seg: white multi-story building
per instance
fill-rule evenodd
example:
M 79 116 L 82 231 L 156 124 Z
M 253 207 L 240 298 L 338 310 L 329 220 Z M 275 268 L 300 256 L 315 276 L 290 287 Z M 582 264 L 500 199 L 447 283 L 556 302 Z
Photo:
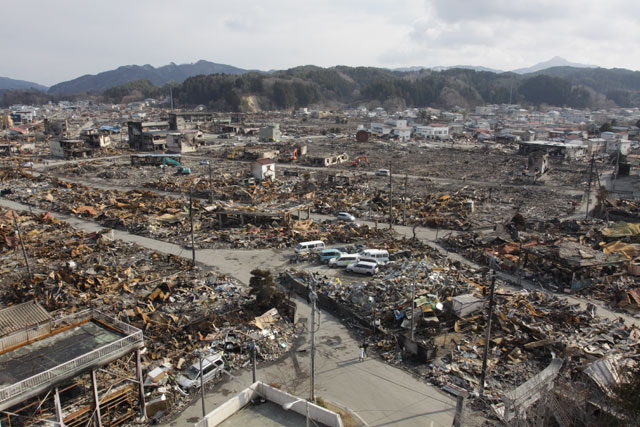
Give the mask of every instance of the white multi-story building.
M 394 127 L 392 131 L 392 135 L 398 139 L 400 141 L 407 141 L 411 138 L 412 128 L 410 127 Z
M 371 132 L 374 133 L 382 135 L 387 135 L 391 133 L 393 128 L 393 127 L 385 123 L 374 123 L 372 122 L 370 126 Z
M 434 139 L 449 139 L 449 129 L 448 125 L 444 124 L 431 124 L 424 126 L 416 126 L 415 130 L 415 134 L 425 138 Z

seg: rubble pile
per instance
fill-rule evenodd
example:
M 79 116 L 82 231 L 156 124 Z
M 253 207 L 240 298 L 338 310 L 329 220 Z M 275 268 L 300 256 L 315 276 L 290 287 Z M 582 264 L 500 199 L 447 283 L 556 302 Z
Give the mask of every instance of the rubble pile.
M 504 391 L 521 384 L 546 367 L 552 359 L 559 357 L 567 361 L 566 369 L 570 376 L 579 373 L 589 364 L 605 356 L 618 355 L 627 357 L 637 353 L 640 335 L 638 328 L 625 326 L 624 321 L 611 321 L 599 318 L 590 309 L 584 310 L 577 305 L 571 305 L 567 301 L 542 292 L 514 291 L 497 286 L 496 293 L 495 319 L 491 333 L 486 393 L 495 403 Z M 443 387 L 453 385 L 471 391 L 478 388 L 481 371 L 486 317 L 481 312 L 466 318 L 460 318 L 455 322 L 454 329 L 460 336 L 445 356 L 435 361 L 426 374 L 431 381 Z
M 525 280 L 529 280 L 544 288 L 559 292 L 571 292 L 606 302 L 612 309 L 621 309 L 635 313 L 640 306 L 635 296 L 639 288 L 634 276 L 640 275 L 638 258 L 640 254 L 640 230 L 636 225 L 622 222 L 607 227 L 603 221 L 596 219 L 573 221 L 523 224 L 515 216 L 513 221 L 505 225 L 499 225 L 493 230 L 485 232 L 472 232 L 448 236 L 440 241 L 449 250 L 464 254 L 468 258 L 480 263 L 488 263 Z
M 395 165 L 402 165 L 402 173 L 406 172 L 412 175 L 426 175 L 436 178 L 443 178 L 458 179 L 465 177 L 470 180 L 490 178 L 499 182 L 507 182 L 512 179 L 514 169 L 521 169 L 526 162 L 526 157 L 515 154 L 513 149 L 507 148 L 503 150 L 486 150 L 484 146 L 464 147 L 458 145 L 454 146 L 442 144 L 438 145 L 426 143 L 408 144 L 393 142 L 393 161 Z M 355 158 L 360 154 L 366 154 L 373 169 L 388 167 L 390 158 L 389 153 L 382 145 L 378 146 L 368 145 L 365 150 L 361 147 L 346 143 L 336 149 L 347 151 L 350 157 Z M 483 167 L 472 167 L 480 162 Z M 337 167 L 348 168 L 348 166 L 343 165 Z M 393 174 L 398 172 L 394 169 Z
M 596 210 L 602 218 L 613 219 L 617 220 L 634 222 L 637 221 L 640 216 L 640 203 L 636 202 L 637 201 L 622 198 L 618 199 L 613 199 L 607 198 L 597 205 Z
M 363 324 L 370 327 L 375 324 L 376 328 L 388 334 L 404 333 L 410 330 L 411 306 L 411 293 L 415 292 L 416 335 L 418 339 L 431 339 L 439 334 L 442 326 L 449 319 L 444 310 L 444 304 L 449 304 L 452 297 L 471 293 L 483 288 L 476 282 L 482 276 L 475 271 L 458 269 L 455 264 L 441 260 L 431 262 L 432 254 L 421 253 L 418 257 L 400 258 L 385 265 L 371 280 L 364 282 L 343 283 L 339 279 L 324 277 L 317 273 L 310 273 L 305 271 L 289 270 L 278 278 L 286 289 L 294 280 L 301 286 L 315 286 L 316 292 L 342 307 Z M 396 359 L 396 349 L 392 347 L 383 356 L 388 359 Z
M 188 207 L 184 200 L 159 195 L 145 191 L 132 191 L 125 192 L 114 190 L 99 191 L 83 185 L 47 178 L 33 178 L 28 191 L 14 192 L 5 197 L 43 209 L 88 218 L 104 226 L 182 245 L 190 245 L 190 223 Z M 333 222 L 317 223 L 310 221 L 297 221 L 290 224 L 285 222 L 220 228 L 218 224 L 217 211 L 228 207 L 250 213 L 255 207 L 220 202 L 212 209 L 204 208 L 201 201 L 195 200 L 193 218 L 196 247 L 256 248 L 273 247 L 277 248 L 292 247 L 302 240 L 324 239 L 327 243 L 338 242 L 349 242 L 360 239 L 387 238 L 388 230 L 370 228 L 365 225 L 358 226 Z M 275 210 L 282 201 L 272 201 Z M 267 209 L 271 205 L 261 205 L 260 209 Z
M 153 235 L 159 238 L 165 238 L 176 232 L 157 226 L 163 223 L 183 223 L 188 215 L 184 202 L 173 198 L 158 196 L 151 192 L 137 191 L 124 192 L 113 190 L 98 190 L 86 186 L 52 178 L 30 177 L 30 184 L 26 190 L 12 192 L 7 198 L 46 210 L 54 211 L 66 214 L 89 218 L 107 227 L 120 229 L 144 235 Z
M 470 216 L 471 229 L 479 229 L 494 226 L 496 222 L 512 218 L 516 212 L 531 222 L 544 221 L 550 218 L 562 218 L 573 214 L 584 198 L 582 193 L 576 194 L 566 194 L 553 187 L 528 185 L 523 186 L 515 186 L 495 187 L 478 192 L 484 196 L 481 203 L 477 203 L 473 212 Z
M 359 169 L 352 169 L 347 173 L 331 173 L 322 169 L 318 171 L 298 170 L 274 182 L 257 183 L 250 175 L 248 164 L 226 160 L 213 162 L 210 183 L 208 166 L 196 165 L 187 157 L 183 162 L 192 166 L 192 175 L 175 175 L 172 169 L 154 167 L 133 167 L 127 164 L 96 165 L 81 162 L 77 164 L 60 166 L 52 170 L 53 175 L 66 179 L 81 178 L 99 185 L 106 179 L 113 184 L 131 189 L 131 182 L 138 182 L 140 187 L 183 195 L 192 190 L 196 198 L 207 199 L 212 196 L 216 201 L 233 201 L 257 206 L 272 201 L 288 201 L 313 200 L 313 212 L 332 215 L 339 211 L 348 211 L 360 218 L 383 221 L 388 220 L 388 178 L 370 176 Z M 394 197 L 392 211 L 394 223 L 404 223 L 445 229 L 466 230 L 472 228 L 485 227 L 494 223 L 496 218 L 505 218 L 518 211 L 529 219 L 572 214 L 582 200 L 582 192 L 567 193 L 566 188 L 552 185 L 515 185 L 511 182 L 495 180 L 495 184 L 464 184 L 468 177 L 464 175 L 460 183 L 441 183 L 436 171 L 447 170 L 444 163 L 438 164 L 427 175 L 436 177 L 404 180 L 402 175 L 394 175 Z M 514 172 L 510 160 L 504 165 L 504 156 L 492 153 L 484 155 L 506 176 Z M 479 168 L 470 168 L 469 159 L 455 161 L 464 165 L 471 174 Z M 447 153 L 461 150 L 435 149 Z M 424 176 L 424 171 L 414 172 Z

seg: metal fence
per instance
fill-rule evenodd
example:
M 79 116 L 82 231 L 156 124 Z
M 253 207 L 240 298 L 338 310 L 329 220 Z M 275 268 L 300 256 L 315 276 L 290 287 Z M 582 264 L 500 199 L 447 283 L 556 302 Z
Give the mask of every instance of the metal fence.
M 64 376 L 72 372 L 98 363 L 124 348 L 144 343 L 142 331 L 103 313 L 93 310 L 85 310 L 72 315 L 52 322 L 51 329 L 55 330 L 65 326 L 69 326 L 88 319 L 94 319 L 105 323 L 123 332 L 126 336 L 114 342 L 101 347 L 58 366 L 6 387 L 0 390 L 0 403 L 10 399 L 48 382 L 54 382 L 56 378 Z
M 51 332 L 52 321 L 50 320 L 33 325 L 28 328 L 0 338 L 0 353 L 5 351 L 10 348 L 21 344 L 28 341 L 34 340 Z

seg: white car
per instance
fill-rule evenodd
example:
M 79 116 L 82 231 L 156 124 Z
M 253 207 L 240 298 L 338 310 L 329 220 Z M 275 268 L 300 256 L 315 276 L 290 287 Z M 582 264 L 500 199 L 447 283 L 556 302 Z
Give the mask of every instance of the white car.
M 201 377 L 200 364 L 199 360 L 192 365 L 182 374 L 178 375 L 177 380 L 179 391 L 186 394 L 200 386 Z M 206 383 L 212 379 L 220 376 L 224 370 L 224 362 L 221 355 L 217 353 L 205 356 L 202 361 L 202 370 L 204 383 Z
M 360 261 L 358 262 L 347 265 L 346 270 L 355 273 L 364 274 L 368 274 L 372 276 L 377 273 L 378 269 L 377 263 Z
M 329 260 L 328 265 L 331 267 L 345 267 L 351 264 L 356 264 L 359 260 L 359 256 L 356 254 L 343 254 L 337 258 L 333 258 Z
M 390 176 L 390 170 L 388 169 L 377 169 L 375 173 L 376 176 Z
M 336 216 L 336 218 L 340 221 L 346 221 L 351 222 L 355 221 L 356 217 L 347 212 L 339 212 Z

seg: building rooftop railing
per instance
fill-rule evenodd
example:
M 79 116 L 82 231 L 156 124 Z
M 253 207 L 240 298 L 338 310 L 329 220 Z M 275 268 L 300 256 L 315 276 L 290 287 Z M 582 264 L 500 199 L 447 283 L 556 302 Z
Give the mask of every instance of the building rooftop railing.
M 95 320 L 121 332 L 125 336 L 116 341 L 91 351 L 67 362 L 16 383 L 0 389 L 0 406 L 10 400 L 47 383 L 54 383 L 58 380 L 68 378 L 70 374 L 79 372 L 86 368 L 108 362 L 118 353 L 127 348 L 131 349 L 143 347 L 143 331 L 96 310 L 89 309 L 55 320 L 51 320 L 51 329 L 52 333 L 66 326 L 73 326 L 88 320 Z M 7 339 L 24 332 L 23 338 L 28 338 L 28 331 L 22 331 L 2 339 Z

